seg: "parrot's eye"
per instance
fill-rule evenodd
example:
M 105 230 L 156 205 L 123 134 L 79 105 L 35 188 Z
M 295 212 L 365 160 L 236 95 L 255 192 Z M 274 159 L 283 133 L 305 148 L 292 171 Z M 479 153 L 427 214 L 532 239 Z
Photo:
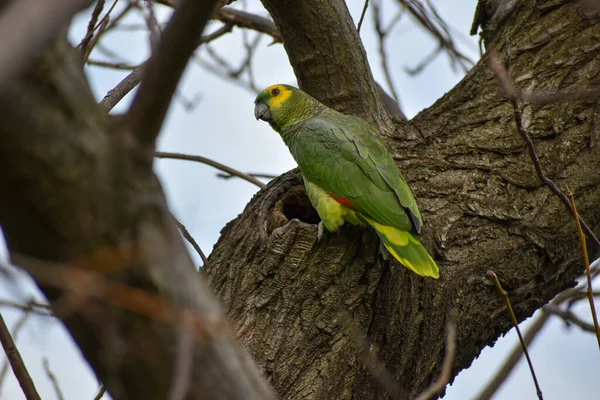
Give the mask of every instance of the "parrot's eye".
M 280 94 L 280 90 L 277 88 L 276 88 L 272 90 L 272 93 L 271 91 L 272 96 L 276 96 Z

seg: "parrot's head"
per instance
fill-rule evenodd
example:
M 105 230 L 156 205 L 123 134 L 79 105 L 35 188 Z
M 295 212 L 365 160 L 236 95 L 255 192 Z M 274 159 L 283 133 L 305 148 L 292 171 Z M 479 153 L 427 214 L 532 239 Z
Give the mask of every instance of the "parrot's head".
M 276 84 L 268 87 L 261 91 L 256 97 L 255 102 L 254 114 L 257 120 L 261 119 L 269 123 L 272 128 L 279 132 L 283 128 L 288 124 L 296 122 L 299 105 L 304 102 L 302 101 L 304 97 L 310 97 L 300 90 L 292 86 L 280 84 Z

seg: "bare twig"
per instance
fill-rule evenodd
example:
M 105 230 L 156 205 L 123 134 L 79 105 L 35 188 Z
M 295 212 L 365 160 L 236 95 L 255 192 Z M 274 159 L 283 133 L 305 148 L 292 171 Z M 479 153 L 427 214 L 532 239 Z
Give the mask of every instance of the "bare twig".
M 99 104 L 104 107 L 108 111 L 112 110 L 123 98 L 141 82 L 146 66 L 146 61 L 137 67 L 118 84 L 106 94 Z
M 275 25 L 270 19 L 228 7 L 224 7 L 216 13 L 215 17 L 224 23 L 239 27 L 254 30 L 269 35 L 273 39 L 273 43 L 282 42 L 281 34 Z
M 365 0 L 364 6 L 357 26 L 357 30 L 360 34 L 360 32 L 365 15 L 369 5 L 369 0 Z
M 435 49 L 426 57 L 418 64 L 414 67 L 405 66 L 404 69 L 409 75 L 413 76 L 417 75 L 422 72 L 424 68 L 428 65 L 443 51 L 443 47 L 440 45 Z
M 101 67 L 120 70 L 134 70 L 140 66 L 138 65 L 133 65 L 125 63 L 115 62 L 109 62 L 105 61 L 95 60 L 88 59 L 87 62 L 88 65 Z
M 130 135 L 133 140 L 147 149 L 153 149 L 176 88 L 190 57 L 196 48 L 198 40 L 214 8 L 216 0 L 209 0 L 201 2 L 194 0 L 180 0 L 171 18 L 164 31 L 155 53 L 148 62 L 141 85 L 127 114 L 125 126 L 125 134 Z
M 95 32 L 99 27 L 108 23 L 107 19 L 108 20 L 118 1 L 119 0 L 114 0 L 111 6 L 100 22 L 96 23 L 98 17 L 102 10 L 98 10 L 99 2 L 93 12 L 92 17 L 88 26 L 88 30 L 85 36 L 82 40 L 78 45 L 82 50 L 82 54 L 90 54 L 87 48 Z M 102 1 L 102 9 L 104 5 L 104 1 Z M 99 13 L 94 17 L 94 14 L 97 12 Z
M 542 313 L 529 327 L 523 338 L 524 347 L 520 344 L 515 345 L 515 346 L 501 367 L 497 369 L 494 376 L 486 385 L 475 399 L 478 400 L 489 400 L 506 380 L 519 362 L 523 353 L 523 349 L 530 345 L 550 318 L 551 314 L 549 313 Z
M 185 239 L 192 245 L 201 258 L 205 267 L 209 264 L 206 256 L 198 244 L 195 240 L 191 235 L 185 226 L 173 215 L 172 216 L 180 230 Z
M 111 18 L 110 22 L 106 29 L 105 28 L 104 34 L 114 29 L 118 26 L 120 27 L 121 26 L 120 22 L 131 10 L 135 8 L 136 2 L 134 1 L 128 1 L 126 5 L 118 14 Z
M 247 175 L 257 178 L 261 178 L 269 180 L 275 179 L 277 176 L 272 174 L 260 173 L 247 173 Z M 227 179 L 238 178 L 240 177 L 238 176 L 226 173 L 217 173 L 216 176 L 222 179 L 229 180 Z
M 454 314 L 452 310 L 449 314 L 446 329 L 446 349 L 441 373 L 437 380 L 418 397 L 417 400 L 428 400 L 433 398 L 445 388 L 451 377 L 451 372 L 456 350 L 456 326 Z
M 426 6 L 418 0 L 397 0 L 418 22 L 438 40 L 441 46 L 445 49 L 454 65 L 454 63 L 458 64 L 465 73 L 475 62 L 458 50 L 450 33 L 447 25 L 437 12 L 432 3 L 428 1 Z
M 154 2 L 146 1 L 144 3 L 145 6 L 139 7 L 140 11 L 143 15 L 148 29 L 150 45 L 151 53 L 154 53 L 157 47 L 158 43 L 160 39 L 161 29 L 155 15 L 154 8 Z
M 508 294 L 502 287 L 497 275 L 491 270 L 486 273 L 487 277 L 491 278 L 495 284 L 496 288 L 502 297 L 506 306 L 510 316 L 513 324 L 517 333 L 522 347 L 527 360 L 532 377 L 536 388 L 536 392 L 539 400 L 543 400 L 542 392 L 539 386 L 535 372 L 528 352 L 527 347 L 520 330 L 516 317 L 512 308 Z
M 563 319 L 565 322 L 574 324 L 580 328 L 584 331 L 592 333 L 596 333 L 595 326 L 583 320 L 569 310 L 565 310 L 556 305 L 552 304 L 548 304 L 542 309 L 549 314 L 555 315 Z
M 551 315 L 557 315 L 548 310 L 548 306 L 558 306 L 564 302 L 576 298 L 585 297 L 580 288 L 573 288 L 562 292 L 553 299 L 550 304 L 542 308 L 542 312 L 530 325 L 523 337 L 524 342 L 528 348 L 542 329 L 549 320 Z M 489 400 L 496 392 L 514 369 L 523 354 L 523 347 L 519 342 L 513 349 L 500 368 L 497 369 L 495 375 L 475 398 L 477 400 Z
M 587 291 L 586 291 L 589 303 L 595 330 L 596 337 L 600 349 L 600 329 L 596 312 L 592 285 L 592 281 L 590 269 L 590 265 L 586 242 L 586 238 L 582 228 L 573 193 L 569 189 L 569 197 L 571 206 L 576 223 L 582 248 L 584 262 L 586 269 L 587 287 Z
M 99 104 L 106 108 L 108 112 L 113 109 L 123 98 L 141 82 L 148 60 L 138 66 L 116 86 L 108 92 Z M 231 31 L 231 25 L 224 25 L 224 26 L 205 36 L 201 36 L 198 42 L 198 45 L 212 41 Z
M 92 37 L 96 24 L 98 21 L 99 16 L 103 10 L 105 2 L 105 0 L 98 0 L 94 9 L 92 12 L 90 20 L 88 24 L 87 30 L 86 34 L 80 44 L 81 50 L 83 54 L 87 54 L 87 46 L 89 42 Z
M 52 371 L 51 371 L 48 359 L 45 356 L 43 359 L 43 366 L 46 373 L 53 386 L 56 396 L 58 400 L 64 400 L 64 397 L 61 390 L 56 377 Z
M 21 316 L 14 326 L 13 326 L 11 334 L 14 341 L 16 341 L 25 323 L 31 314 L 30 310 L 23 310 L 26 311 L 22 313 Z M 9 365 L 9 361 L 7 358 L 2 365 L 0 369 L 0 395 L 4 380 L 8 372 Z
M 98 393 L 95 397 L 94 400 L 99 400 L 103 397 L 106 392 L 106 386 L 102 385 Z
M 385 46 L 385 40 L 393 25 L 392 25 L 385 31 L 382 25 L 379 0 L 377 0 L 372 3 L 373 17 L 376 31 L 378 38 L 378 45 L 380 56 L 382 69 L 383 69 L 387 84 L 394 100 L 400 108 L 399 98 L 394 85 L 391 73 L 390 73 L 388 64 L 387 53 Z
M 548 187 L 554 194 L 558 196 L 562 203 L 573 213 L 573 210 L 569 199 L 543 171 L 540 161 L 537 155 L 534 143 L 523 126 L 522 121 L 522 115 L 518 103 L 520 96 L 520 92 L 516 89 L 511 80 L 507 71 L 503 66 L 497 53 L 490 51 L 489 64 L 492 71 L 496 76 L 513 108 L 514 119 L 518 131 L 520 135 L 526 143 L 530 157 L 534 166 L 537 176 L 541 183 Z M 579 215 L 579 221 L 584 231 L 596 244 L 600 249 L 600 242 L 594 233 Z
M 14 374 L 18 381 L 27 400 L 41 400 L 39 395 L 16 346 L 3 318 L 0 312 L 0 340 Z
M 160 158 L 175 159 L 193 161 L 202 163 L 213 167 L 229 174 L 234 175 L 247 181 L 254 184 L 260 188 L 264 188 L 265 184 L 256 178 L 210 159 L 201 156 L 182 154 L 183 153 L 160 152 L 155 152 L 155 157 Z
M 0 299 L 0 307 L 8 307 L 18 309 L 23 311 L 27 313 L 33 313 L 38 315 L 47 316 L 53 316 L 49 305 L 48 304 L 36 302 L 35 300 L 31 299 L 26 303 L 22 303 L 16 302 L 9 300 Z
M 86 45 L 86 50 L 83 56 L 83 58 L 84 64 L 88 60 L 91 53 L 97 44 L 99 40 L 105 31 L 109 22 L 109 19 L 107 15 L 101 22 L 98 30 L 98 34 L 92 37 L 87 46 Z

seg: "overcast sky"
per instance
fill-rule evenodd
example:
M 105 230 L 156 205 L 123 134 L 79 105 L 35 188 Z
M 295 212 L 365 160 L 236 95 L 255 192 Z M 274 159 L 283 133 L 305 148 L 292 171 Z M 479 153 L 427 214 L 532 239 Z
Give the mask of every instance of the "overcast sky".
M 192 63 L 180 85 L 179 92 L 183 98 L 199 100 L 194 110 L 186 110 L 181 101 L 176 101 L 171 108 L 158 145 L 160 150 L 202 155 L 246 172 L 261 172 L 277 175 L 295 167 L 295 163 L 280 138 L 267 124 L 255 121 L 253 114 L 254 93 L 238 85 L 221 79 Z M 240 213 L 257 189 L 253 184 L 234 179 L 226 180 L 217 178 L 215 170 L 202 164 L 172 160 L 158 160 L 156 166 L 174 212 L 208 255 L 217 239 L 221 228 Z M 545 399 L 595 399 L 600 391 L 600 383 L 596 373 L 600 356 L 594 336 L 580 332 L 577 328 L 566 329 L 560 320 L 553 320 L 530 348 L 531 354 Z M 56 397 L 42 366 L 42 358 L 46 356 L 67 400 L 93 399 L 99 389 L 95 378 L 61 325 L 51 318 L 35 317 L 28 321 L 18 340 L 18 346 L 43 400 Z M 404 16 L 391 34 L 388 43 L 390 65 L 403 109 L 409 118 L 432 104 L 462 78 L 464 72 L 452 70 L 445 55 L 441 55 L 419 75 L 411 76 L 404 71 L 404 67 L 414 67 L 436 48 L 437 43 L 414 24 L 409 17 Z M 472 398 L 485 384 L 517 341 L 515 331 L 511 330 L 506 337 L 500 339 L 494 347 L 485 349 L 469 370 L 462 372 L 447 391 L 446 400 L 460 400 Z M 265 36 L 260 43 L 254 62 L 255 80 L 259 88 L 276 83 L 297 84 L 282 45 L 271 45 Z M 460 49 L 474 59 L 478 58 L 477 38 L 468 35 L 477 0 L 436 0 L 436 5 L 441 16 L 450 24 Z M 102 44 L 118 54 L 126 63 L 139 63 L 148 57 L 148 38 L 142 30 L 110 34 Z M 502 399 L 534 399 L 535 392 L 526 364 L 522 362 L 495 398 Z M 99 100 L 129 72 L 90 67 L 87 72 L 95 94 Z M 362 29 L 362 36 L 376 80 L 384 83 L 370 12 Z M 224 58 L 239 62 L 243 47 L 240 30 L 236 30 L 215 43 L 214 47 Z M 25 398 L 10 371 L 0 392 L 0 399 L 15 400 Z M 90 12 L 86 10 L 77 17 L 69 35 L 74 43 L 78 43 L 85 32 Z M 0 309 L 10 327 L 15 324 L 20 314 L 10 309 Z M 364 0 L 349 0 L 348 5 L 357 22 Z M 384 4 L 385 18 L 390 21 L 396 8 L 393 1 L 387 0 Z M 267 15 L 257 0 L 249 0 L 248 11 Z M 133 13 L 125 22 L 129 25 L 144 25 L 144 19 Z M 589 309 L 583 305 L 576 308 L 578 314 L 589 321 Z M 6 299 L 12 296 L 5 284 L 0 284 L 0 298 Z M 127 109 L 131 95 L 114 110 L 120 113 Z M 0 236 L 0 260 L 7 261 L 6 252 Z M 23 289 L 39 295 L 30 283 L 25 283 Z M 90 58 L 99 60 L 106 58 L 96 50 Z M 158 13 L 159 18 L 165 18 L 169 11 L 162 7 Z M 215 30 L 220 24 L 212 23 L 207 31 Z M 521 325 L 525 330 L 530 320 Z

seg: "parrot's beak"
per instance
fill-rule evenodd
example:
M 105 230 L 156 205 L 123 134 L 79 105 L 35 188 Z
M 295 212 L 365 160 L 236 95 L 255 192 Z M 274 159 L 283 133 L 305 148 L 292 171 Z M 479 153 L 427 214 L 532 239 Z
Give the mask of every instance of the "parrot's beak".
M 272 121 L 272 116 L 269 108 L 265 103 L 261 102 L 257 102 L 254 109 L 254 113 L 256 120 L 261 119 L 265 121 L 270 122 Z

